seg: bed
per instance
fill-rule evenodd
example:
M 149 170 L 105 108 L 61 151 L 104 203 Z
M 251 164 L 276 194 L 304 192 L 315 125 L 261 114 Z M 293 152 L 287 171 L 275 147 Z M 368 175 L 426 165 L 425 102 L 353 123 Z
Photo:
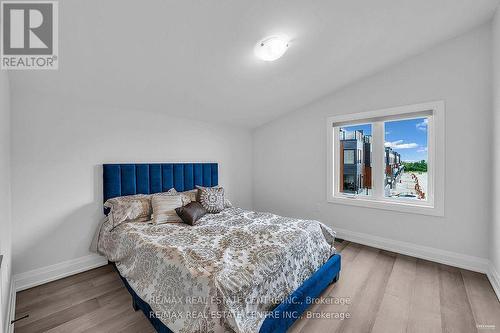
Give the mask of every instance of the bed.
M 126 223 L 114 228 L 105 222 L 102 227 L 99 238 L 99 249 L 115 267 L 132 297 L 134 309 L 143 311 L 158 332 L 285 332 L 323 290 L 339 278 L 341 263 L 340 255 L 335 253 L 333 245 L 335 234 L 330 228 L 316 221 L 287 218 L 268 213 L 260 213 L 233 207 L 216 214 L 206 214 L 195 227 L 178 223 L 155 225 L 144 223 Z M 172 163 L 168 164 L 104 164 L 103 169 L 104 200 L 124 195 L 160 193 L 173 188 L 180 192 L 191 190 L 197 185 L 209 187 L 218 185 L 218 165 L 214 163 Z

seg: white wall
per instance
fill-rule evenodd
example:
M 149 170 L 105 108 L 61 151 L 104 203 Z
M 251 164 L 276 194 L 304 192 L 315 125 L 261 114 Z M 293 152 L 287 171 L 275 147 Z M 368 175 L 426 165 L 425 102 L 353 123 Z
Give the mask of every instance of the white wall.
M 14 273 L 19 273 L 87 255 L 93 233 L 102 215 L 102 169 L 100 164 L 118 162 L 154 162 L 219 161 L 220 182 L 226 189 L 228 198 L 239 206 L 251 208 L 251 159 L 252 145 L 251 132 L 246 129 L 211 124 L 140 110 L 113 109 L 104 107 L 82 105 L 59 96 L 50 96 L 24 93 L 22 89 L 13 90 L 12 138 L 13 142 L 12 163 L 13 236 Z
M 481 258 L 488 258 L 488 231 L 490 218 L 491 160 L 490 156 L 491 132 L 491 64 L 490 25 L 487 24 L 372 76 L 344 88 L 316 102 L 257 129 L 254 135 L 254 206 L 256 210 L 272 211 L 284 215 L 317 219 L 338 228 Z M 434 100 L 444 100 L 446 104 L 446 142 L 445 217 L 441 218 L 326 203 L 326 116 L 373 110 Z
M 0 289 L 0 331 L 8 320 L 7 315 L 7 306 L 9 299 L 11 276 L 11 251 L 12 247 L 11 238 L 11 198 L 10 165 L 10 99 L 9 82 L 7 72 L 0 70 L 0 254 L 4 255 L 1 271 L 0 282 L 1 280 Z
M 496 13 L 492 26 L 493 34 L 492 38 L 493 42 L 493 120 L 493 134 L 492 151 L 494 158 L 492 165 L 493 179 L 493 215 L 490 236 L 490 257 L 497 281 L 497 293 L 500 299 L 500 210 L 500 8 Z

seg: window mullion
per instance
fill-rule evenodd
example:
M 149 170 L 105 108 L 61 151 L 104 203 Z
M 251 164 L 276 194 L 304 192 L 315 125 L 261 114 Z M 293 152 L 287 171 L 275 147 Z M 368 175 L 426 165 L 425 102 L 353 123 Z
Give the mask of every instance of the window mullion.
M 384 200 L 384 144 L 385 140 L 384 129 L 384 122 L 379 121 L 373 123 L 373 139 L 372 148 L 373 170 L 372 174 L 373 182 L 373 199 L 378 200 Z

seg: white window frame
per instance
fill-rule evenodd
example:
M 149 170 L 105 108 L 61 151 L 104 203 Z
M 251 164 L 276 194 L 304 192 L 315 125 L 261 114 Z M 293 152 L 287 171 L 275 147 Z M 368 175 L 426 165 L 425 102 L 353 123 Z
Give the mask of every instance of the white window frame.
M 445 150 L 445 101 L 435 101 L 426 103 L 416 104 L 365 112 L 327 117 L 327 201 L 331 203 L 348 205 L 436 216 L 444 216 Z M 424 115 L 428 117 L 428 186 L 427 201 L 420 201 L 390 198 L 384 197 L 384 144 L 385 140 L 384 121 L 422 117 Z M 339 192 L 340 175 L 338 175 L 340 166 L 339 137 L 339 132 L 335 127 L 352 125 L 372 123 L 372 193 L 370 197 L 355 195 L 349 195 Z

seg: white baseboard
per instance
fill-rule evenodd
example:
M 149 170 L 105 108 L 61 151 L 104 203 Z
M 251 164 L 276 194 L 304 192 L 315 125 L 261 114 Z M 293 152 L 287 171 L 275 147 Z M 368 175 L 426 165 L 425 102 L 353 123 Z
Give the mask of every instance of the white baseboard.
M 499 301 L 500 303 L 500 275 L 492 263 L 490 263 L 490 267 L 489 271 L 487 275 L 490 282 L 496 294 Z
M 431 261 L 448 265 L 487 274 L 490 270 L 489 260 L 484 258 L 476 257 L 444 250 L 434 248 L 411 243 L 384 238 L 378 236 L 346 230 L 344 229 L 334 228 L 338 238 L 373 247 L 398 253 Z
M 7 333 L 13 333 L 14 331 L 14 325 L 9 323 L 15 319 L 16 292 L 15 289 L 15 284 L 13 280 L 12 280 L 10 285 L 9 296 L 6 321 L 4 324 L 4 332 Z
M 98 267 L 102 266 L 107 264 L 107 258 L 94 254 L 89 254 L 89 255 L 40 268 L 14 275 L 14 283 L 16 292 L 69 276 Z

